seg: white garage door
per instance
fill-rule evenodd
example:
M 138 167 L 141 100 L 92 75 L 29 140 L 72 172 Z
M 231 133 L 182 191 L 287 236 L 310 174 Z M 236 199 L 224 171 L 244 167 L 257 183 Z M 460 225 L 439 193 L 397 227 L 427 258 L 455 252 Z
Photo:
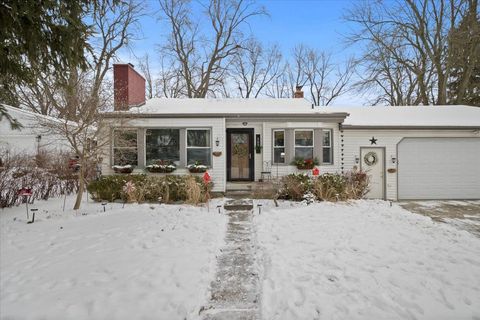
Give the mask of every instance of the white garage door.
M 480 199 L 480 138 L 406 138 L 398 144 L 398 199 Z

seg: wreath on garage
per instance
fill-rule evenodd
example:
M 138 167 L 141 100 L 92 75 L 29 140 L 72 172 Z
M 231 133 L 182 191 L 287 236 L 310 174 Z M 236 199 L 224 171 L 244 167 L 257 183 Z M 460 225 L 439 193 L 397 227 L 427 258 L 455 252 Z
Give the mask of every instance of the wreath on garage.
M 364 157 L 364 161 L 368 166 L 372 166 L 376 164 L 378 161 L 378 157 L 376 153 L 374 152 L 368 152 Z

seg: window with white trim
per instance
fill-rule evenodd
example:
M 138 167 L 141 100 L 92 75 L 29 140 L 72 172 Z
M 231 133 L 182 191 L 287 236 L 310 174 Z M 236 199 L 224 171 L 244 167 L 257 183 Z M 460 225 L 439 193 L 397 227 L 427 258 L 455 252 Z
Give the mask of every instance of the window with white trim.
M 113 131 L 113 165 L 138 165 L 138 151 L 137 144 L 138 138 L 136 129 L 117 129 Z
M 199 164 L 209 166 L 211 165 L 211 133 L 209 129 L 187 129 L 186 133 L 187 145 L 186 143 L 187 157 L 187 165 L 198 163 Z
M 295 159 L 314 159 L 314 130 L 295 130 L 294 135 L 295 133 Z
M 176 162 L 180 160 L 180 129 L 162 128 L 160 129 L 147 129 L 145 135 L 146 133 L 145 143 L 146 141 L 146 164 L 149 165 L 155 163 L 159 161 L 169 161 Z
M 322 163 L 325 164 L 332 164 L 333 162 L 333 158 L 332 137 L 332 130 L 330 129 L 324 129 L 323 132 L 323 147 L 322 145 L 323 158 Z
M 285 163 L 285 130 L 274 130 L 273 133 L 273 163 L 279 163 L 281 164 Z

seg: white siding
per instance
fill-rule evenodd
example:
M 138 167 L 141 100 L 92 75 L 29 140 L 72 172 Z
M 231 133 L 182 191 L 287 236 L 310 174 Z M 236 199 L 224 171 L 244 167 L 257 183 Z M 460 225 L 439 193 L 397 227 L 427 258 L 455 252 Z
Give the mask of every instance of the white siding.
M 221 151 L 222 155 L 218 157 L 212 156 L 212 168 L 208 171 L 212 178 L 214 184 L 213 191 L 222 193 L 225 189 L 225 168 L 226 164 L 225 137 L 225 122 L 224 118 L 213 118 L 187 119 L 181 118 L 175 119 L 155 118 L 139 119 L 130 120 L 126 123 L 122 124 L 123 127 L 140 128 L 211 128 L 211 138 L 212 152 Z M 104 156 L 102 164 L 102 174 L 107 175 L 115 173 L 111 167 L 111 145 L 107 145 L 104 151 Z M 178 168 L 173 174 L 188 174 L 188 170 L 184 168 Z M 221 142 L 218 147 L 214 144 L 217 139 Z M 134 172 L 142 173 L 144 169 L 137 169 Z M 112 123 L 115 127 L 115 122 L 113 119 Z
M 377 140 L 376 147 L 385 147 L 386 169 L 392 168 L 397 170 L 397 163 L 402 160 L 398 158 L 397 151 L 397 144 L 405 137 L 479 137 L 479 135 L 471 130 L 382 130 L 352 130 L 348 129 L 343 131 L 344 139 L 344 170 L 350 170 L 355 166 L 360 167 L 355 162 L 355 157 L 360 157 L 360 147 L 371 147 L 370 139 L 374 136 Z M 397 172 L 393 173 L 386 172 L 386 198 L 390 200 L 397 200 Z M 392 156 L 398 159 L 396 164 L 392 162 Z
M 4 119 L 0 122 L 0 152 L 4 152 L 8 151 L 11 155 L 18 154 L 36 154 L 38 145 L 36 138 L 39 134 L 41 137 L 39 151 L 67 151 L 71 150 L 66 139 L 59 135 L 48 133 L 44 129 L 39 127 L 36 115 L 25 111 L 16 111 L 15 108 L 9 108 L 8 113 L 14 118 L 18 120 L 23 127 L 20 129 L 12 130 L 9 122 Z
M 317 166 L 320 170 L 321 173 L 331 173 L 340 171 L 340 147 L 341 142 L 338 128 L 338 124 L 334 123 L 310 122 L 266 122 L 264 128 L 263 151 L 263 156 L 266 161 L 273 161 L 272 150 L 272 133 L 273 129 L 286 129 L 291 128 L 296 129 L 313 128 L 332 129 L 333 133 L 333 164 L 329 165 L 323 165 Z M 274 178 L 277 176 L 277 171 L 279 177 L 293 173 L 305 172 L 305 170 L 299 170 L 294 166 L 287 163 L 285 164 L 273 165 L 272 170 L 272 174 Z

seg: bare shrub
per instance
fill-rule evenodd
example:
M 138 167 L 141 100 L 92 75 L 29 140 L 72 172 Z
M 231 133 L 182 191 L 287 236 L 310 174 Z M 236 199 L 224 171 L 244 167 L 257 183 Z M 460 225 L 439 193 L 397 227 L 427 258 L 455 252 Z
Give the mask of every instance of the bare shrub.
M 28 199 L 32 202 L 35 200 L 45 200 L 62 195 L 76 193 L 78 186 L 75 174 L 67 171 L 58 163 L 67 163 L 67 155 L 61 153 L 51 154 L 41 154 L 41 161 L 39 161 L 40 157 L 34 157 L 26 155 L 16 155 L 8 158 L 5 154 L 0 155 L 3 160 L 3 166 L 0 172 L 0 207 L 8 207 L 22 203 L 24 201 L 23 197 L 18 195 L 20 189 L 27 188 L 32 190 L 32 196 Z M 41 166 L 36 165 L 41 163 Z
M 185 186 L 187 194 L 187 196 L 186 203 L 196 205 L 202 201 L 203 203 L 201 186 L 199 184 L 193 176 L 190 176 L 186 178 L 185 182 Z

